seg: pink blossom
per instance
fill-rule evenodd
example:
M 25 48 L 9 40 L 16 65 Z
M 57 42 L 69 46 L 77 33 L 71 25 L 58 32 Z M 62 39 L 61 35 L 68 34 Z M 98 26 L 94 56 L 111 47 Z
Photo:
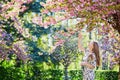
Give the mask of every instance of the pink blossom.
M 103 24 L 102 28 L 103 32 L 105 30 L 105 26 Z
M 34 17 L 32 20 L 32 22 L 36 24 L 40 25 L 44 24 L 42 22 L 42 17 Z
M 63 2 L 65 0 L 58 0 L 59 2 Z
M 83 3 L 85 1 L 83 0 L 78 0 Z
M 11 11 L 11 12 L 8 13 L 8 17 L 9 16 L 12 18 L 20 13 L 16 12 Z
M 9 15 L 1 14 L 1 16 L 7 19 L 11 18 L 10 17 Z
M 74 8 L 78 11 L 81 11 L 82 10 L 80 6 L 81 5 L 78 5 Z
M 56 16 L 56 18 L 55 18 L 57 22 L 60 21 L 62 21 L 60 20 L 64 18 L 60 16 Z
M 109 10 L 108 15 L 110 15 L 116 13 L 116 11 L 114 10 L 110 11 Z
M 68 0 L 69 3 L 71 3 L 75 0 Z
M 43 10 L 43 12 L 41 13 L 46 14 L 50 12 L 47 10 Z
M 68 10 L 68 7 L 67 6 L 63 6 L 62 8 L 61 6 L 61 10 Z
M 23 12 L 28 9 L 26 6 L 22 6 L 20 11 Z
M 65 40 L 60 39 L 60 40 L 55 43 L 56 46 L 63 45 L 65 41 Z
M 67 33 L 62 34 L 67 37 L 71 36 L 71 34 Z
M 15 0 L 15 2 L 20 4 L 20 5 L 24 3 L 22 0 Z
M 76 16 L 75 15 L 74 11 L 70 11 L 70 15 L 72 16 Z
M 8 2 L 7 5 L 13 5 L 14 3 L 14 1 L 10 2 Z
M 84 4 L 79 5 L 82 7 L 84 7 Z
M 50 24 L 50 22 L 44 22 L 43 25 L 44 28 L 48 28 Z
M 58 39 L 58 36 L 54 36 L 54 39 Z
M 57 6 L 57 9 L 58 11 L 62 9 L 61 8 L 60 6 Z
M 52 10 L 51 8 L 51 12 L 55 12 L 59 10 L 53 8 Z
M 102 19 L 105 19 L 106 16 L 104 15 L 102 15 Z
M 91 6 L 91 10 L 94 11 L 95 9 L 95 7 L 93 6 Z
M 50 1 L 46 2 L 45 6 L 54 5 L 60 3 L 57 1 Z
M 53 24 L 51 25 L 56 24 L 56 20 L 54 18 L 50 18 L 50 23 Z
M 112 2 L 105 5 L 108 6 L 115 5 L 116 3 L 117 2 Z

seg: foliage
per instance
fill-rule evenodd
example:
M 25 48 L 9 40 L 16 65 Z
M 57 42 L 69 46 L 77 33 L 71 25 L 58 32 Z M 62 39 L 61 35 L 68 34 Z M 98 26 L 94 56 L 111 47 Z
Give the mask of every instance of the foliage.
M 2 59 L 8 59 L 6 58 L 11 59 L 8 56 L 12 54 L 15 54 L 19 57 L 17 58 L 24 60 L 22 61 L 26 61 L 28 57 L 26 53 L 27 53 L 27 49 L 25 44 L 25 40 L 29 37 L 27 36 L 31 37 L 30 36 L 28 33 L 28 29 L 24 29 L 23 27 L 22 20 L 21 18 L 26 11 L 26 9 L 27 11 L 30 3 L 31 5 L 32 0 L 21 1 L 19 0 L 8 0 L 10 1 L 1 0 L 0 3 L 1 7 L 0 5 L 1 9 L 0 7 L 0 39 L 1 37 L 0 42 L 3 44 L 1 45 L 0 46 L 1 47 L 0 50 L 3 52 L 1 53 Z M 5 54 L 2 54 L 3 53 Z
M 110 69 L 113 69 L 115 65 L 118 65 L 119 63 L 120 58 L 118 57 L 120 57 L 119 52 L 120 54 L 120 49 L 119 44 L 120 46 L 120 42 L 119 33 L 118 35 L 114 35 L 112 32 L 112 35 L 106 35 L 99 40 L 100 45 L 99 45 L 102 51 L 102 55 L 108 54 L 106 53 L 107 51 L 109 56 L 110 54 Z M 103 56 L 104 59 L 109 57 L 107 56 Z M 114 36 L 116 37 L 113 37 Z
M 15 61 L 13 60 L 9 61 L 1 61 L 0 64 L 1 64 L 0 67 L 0 75 L 1 73 L 0 78 L 2 80 L 9 80 L 7 79 L 16 80 L 25 80 L 26 76 L 26 74 L 25 70 L 23 66 L 19 67 L 15 67 Z
M 95 72 L 95 77 L 96 75 L 95 80 L 118 80 L 118 72 L 114 71 L 108 71 L 110 70 L 106 71 L 108 70 L 101 71 L 97 70 Z M 82 76 L 82 71 L 80 70 L 70 70 L 71 79 L 74 80 L 82 80 L 83 74 Z
M 71 36 L 65 36 L 66 32 L 63 32 L 63 34 L 61 34 L 58 32 L 57 32 L 54 37 L 55 45 L 54 43 L 54 48 L 52 52 L 51 57 L 52 55 L 54 59 L 61 63 L 65 66 L 68 66 L 72 61 L 73 63 L 73 60 L 77 59 L 78 54 L 77 43 L 76 45 L 77 40 L 76 36 L 77 32 L 76 34 L 72 34 Z
M 114 71 L 96 71 L 96 79 L 99 80 L 118 80 L 118 72 Z
M 27 56 L 26 55 L 26 45 L 25 47 L 24 42 L 25 41 L 21 40 L 15 42 L 11 34 L 8 34 L 7 31 L 3 30 L 5 29 L 0 28 L 0 39 L 1 37 L 0 42 L 1 45 L 0 46 L 1 57 L 0 55 L 1 59 L 10 59 L 8 56 L 11 54 L 15 53 L 19 58 L 19 59 L 26 60 Z M 19 47 L 20 46 L 22 47 Z
M 62 74 L 62 70 L 54 70 L 48 69 L 50 70 L 44 70 L 43 68 L 43 64 L 41 63 L 31 63 L 31 62 L 26 64 L 25 66 L 25 64 L 18 67 L 15 66 L 17 65 L 15 61 L 16 60 L 12 60 L 8 61 L 4 60 L 5 61 L 1 61 L 0 64 L 0 75 L 1 73 L 0 78 L 2 80 L 9 80 L 7 79 L 16 80 L 31 80 L 29 79 L 36 80 L 47 80 L 51 79 L 53 80 L 57 80 L 61 78 L 62 78 L 63 72 Z
M 69 73 L 72 80 L 82 80 L 83 78 L 82 71 L 80 70 L 70 70 L 70 72 Z
M 52 80 L 55 80 L 60 79 L 58 80 L 62 79 L 63 71 L 61 70 L 49 70 L 53 73 L 50 74 L 54 77 L 53 78 Z
M 78 54 L 75 54 L 77 50 L 75 49 L 77 48 L 76 39 L 75 41 L 72 39 L 78 37 L 76 36 L 73 37 L 74 33 L 78 31 L 85 26 L 88 31 L 90 31 L 97 27 L 100 27 L 98 31 L 100 35 L 101 34 L 106 34 L 111 31 L 110 36 L 110 37 L 114 37 L 117 42 L 116 44 L 111 44 L 112 46 L 112 50 L 114 50 L 115 54 L 111 57 L 113 63 L 117 64 L 120 62 L 119 53 L 120 52 L 115 52 L 120 49 L 119 46 L 119 40 L 120 42 L 119 34 L 117 37 L 117 32 L 113 30 L 112 30 L 111 26 L 120 33 L 120 27 L 119 29 L 120 23 L 120 1 L 118 0 L 112 0 L 108 1 L 104 0 L 103 1 L 99 0 L 92 0 L 94 1 L 86 0 L 88 1 L 82 0 L 54 0 L 46 2 L 46 4 L 42 3 L 42 7 L 39 3 L 39 1 L 45 2 L 44 1 L 46 0 L 38 0 L 40 1 L 30 0 L 0 0 L 0 59 L 2 59 L 0 67 L 1 71 L 0 70 L 2 77 L 1 75 L 0 79 L 8 80 L 6 79 L 8 78 L 12 80 L 15 80 L 19 78 L 24 80 L 25 78 L 29 80 L 32 79 L 46 79 L 48 78 L 54 80 L 54 77 L 56 75 L 55 79 L 57 79 L 58 78 L 56 71 L 52 70 L 44 71 L 43 69 L 43 65 L 39 66 L 34 63 L 39 60 L 41 64 L 44 61 L 49 63 L 50 57 L 54 63 L 55 62 L 54 60 L 61 62 L 65 65 L 69 65 L 72 61 L 76 59 L 77 55 Z M 42 40 L 41 36 L 46 35 L 46 39 L 47 39 L 47 35 L 50 34 L 50 39 L 52 33 L 51 28 L 52 27 L 47 27 L 52 24 L 53 25 L 60 21 L 69 19 L 73 19 L 73 18 L 77 20 L 77 24 L 75 29 L 73 30 L 69 30 L 70 34 L 66 32 L 66 33 L 63 32 L 62 38 L 57 39 L 57 40 L 55 44 L 55 48 L 57 49 L 55 53 L 49 55 L 48 51 L 49 47 L 47 44 L 48 41 Z M 32 65 L 28 64 L 20 65 L 23 64 L 20 60 L 20 59 L 24 61 L 25 62 L 28 58 L 29 56 L 34 61 Z M 60 10 L 60 16 L 54 16 L 50 14 L 54 12 L 59 12 Z M 16 62 L 12 59 L 11 55 L 14 55 L 12 54 L 17 54 Z M 5 59 L 7 60 L 11 60 L 9 65 L 9 61 L 4 61 Z M 44 7 L 44 9 L 40 11 L 39 10 Z M 53 74 L 53 72 L 56 73 L 56 74 Z M 42 14 L 42 17 L 38 17 L 41 16 Z M 29 55 L 27 54 L 30 53 Z M 62 72 L 61 70 L 60 73 Z
M 42 6 L 43 4 L 44 9 L 42 11 L 43 14 L 48 14 L 50 12 L 62 12 L 61 16 L 59 17 L 51 18 L 51 16 L 47 18 L 50 18 L 45 20 L 47 21 L 42 21 L 43 23 L 41 24 L 46 25 L 48 25 L 55 24 L 60 21 L 69 19 L 74 18 L 81 18 L 78 22 L 77 27 L 81 28 L 85 27 L 86 24 L 87 26 L 86 30 L 90 31 L 95 28 L 99 26 L 102 28 L 102 27 L 108 29 L 106 30 L 110 29 L 108 22 L 109 23 L 113 25 L 111 26 L 119 32 L 120 31 L 119 29 L 119 25 L 120 9 L 119 11 L 120 7 L 120 1 L 118 0 L 112 0 L 108 1 L 104 0 L 105 1 L 97 0 L 92 1 L 88 0 L 87 1 L 83 0 L 78 0 L 80 1 L 76 0 L 50 0 L 52 1 L 48 1 L 45 3 L 41 3 Z M 102 29 L 103 31 L 106 29 Z M 45 22 L 48 21 L 49 23 Z M 103 25 L 100 24 L 102 23 Z M 108 30 L 107 32 L 109 32 Z
M 63 80 L 63 70 L 55 69 L 46 69 L 48 70 L 43 69 L 43 64 L 41 63 L 32 63 L 30 62 L 25 65 L 22 65 L 18 67 L 16 67 L 16 63 L 15 60 L 10 60 L 12 61 L 1 61 L 0 64 L 0 79 L 3 80 L 3 79 L 6 80 L 10 79 L 13 80 L 31 80 L 29 79 L 36 80 Z M 118 72 L 114 71 L 100 71 L 98 70 L 95 72 L 96 76 L 96 80 L 118 80 Z M 69 75 L 72 80 L 82 80 L 82 71 L 80 70 L 69 70 Z
M 38 44 L 41 37 L 41 35 L 47 35 L 50 31 L 50 27 L 49 29 L 45 29 L 37 25 L 32 24 L 31 19 L 36 15 L 40 13 L 40 8 L 42 8 L 42 7 L 39 3 L 39 1 L 29 0 L 23 1 L 25 0 L 11 0 L 7 1 L 1 0 L 0 3 L 0 44 L 2 43 L 3 46 L 0 45 L 0 51 L 2 51 L 1 53 L 2 59 L 6 59 L 11 54 L 15 54 L 19 57 L 17 58 L 24 60 L 22 61 L 26 61 L 28 57 L 30 57 L 35 60 L 45 61 L 44 60 L 42 57 L 45 55 L 39 56 L 38 52 L 39 54 L 39 52 L 43 53 L 47 53 L 41 49 L 42 44 Z M 30 56 L 27 54 L 30 53 Z M 47 45 L 48 44 L 44 45 L 47 46 Z M 38 56 L 37 57 L 37 58 L 34 57 Z M 35 15 L 33 15 L 34 13 Z M 32 53 L 34 54 L 31 54 Z
M 57 33 L 56 32 L 55 39 L 56 40 L 57 40 L 55 44 L 55 49 L 53 50 L 51 55 L 54 59 L 55 60 L 59 63 L 61 63 L 64 67 L 64 73 L 65 77 L 64 75 L 65 79 L 63 80 L 68 80 L 68 71 L 67 70 L 69 66 L 72 62 L 76 60 L 79 54 L 77 46 L 77 42 L 76 44 L 77 40 L 75 32 L 73 35 L 72 33 L 70 37 L 70 34 L 66 34 L 65 31 L 63 34 Z

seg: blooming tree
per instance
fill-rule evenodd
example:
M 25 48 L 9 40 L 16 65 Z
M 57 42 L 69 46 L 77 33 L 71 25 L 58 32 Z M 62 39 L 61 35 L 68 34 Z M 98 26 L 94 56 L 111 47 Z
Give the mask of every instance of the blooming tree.
M 103 68 L 104 70 L 106 65 L 107 66 L 109 65 L 105 63 L 106 62 L 108 63 L 107 59 L 108 61 L 108 55 L 110 55 L 109 62 L 110 60 L 110 62 L 109 66 L 110 64 L 109 68 L 112 70 L 114 67 L 114 66 L 118 65 L 119 67 L 119 73 L 120 71 L 120 46 L 119 48 L 120 42 L 120 35 L 119 34 L 115 34 L 117 33 L 113 31 L 111 31 L 115 33 L 112 33 L 111 33 L 105 37 L 99 40 L 101 41 L 98 42 L 102 42 L 104 43 L 100 45 L 101 48 L 103 52 L 102 53 L 103 56 L 102 57 L 103 59 L 101 60 L 106 61 L 104 62 L 103 63 Z
M 2 29 L 0 29 L 0 55 L 1 59 L 10 59 L 8 56 L 13 53 L 15 53 L 19 59 L 23 60 L 24 62 L 27 58 L 26 51 L 26 46 L 25 46 L 23 41 L 18 41 L 13 43 L 13 37 L 4 30 Z
M 40 11 L 42 11 L 42 15 L 49 15 L 49 13 L 54 13 L 61 12 L 61 16 L 54 17 L 50 16 L 49 16 L 43 20 L 42 18 L 39 24 L 38 22 L 39 25 L 46 26 L 53 25 L 61 21 L 71 19 L 78 19 L 78 21 L 76 25 L 77 30 L 79 30 L 85 27 L 86 27 L 87 31 L 91 31 L 95 28 L 98 28 L 98 33 L 101 35 L 107 35 L 108 33 L 114 37 L 119 39 L 120 29 L 120 0 L 50 0 L 45 3 L 41 3 L 41 6 L 42 4 L 44 8 Z M 115 44 L 111 44 L 112 48 Z M 117 40 L 118 42 L 119 44 L 119 40 Z M 116 48 L 111 49 L 113 50 Z M 116 35 L 113 35 L 114 33 Z M 118 50 L 120 49 L 119 47 Z M 113 34 L 111 34 L 112 32 Z M 115 30 L 112 30 L 113 29 Z
M 51 53 L 53 53 L 51 55 L 54 59 L 55 60 L 59 63 L 61 63 L 64 67 L 64 75 L 65 79 L 63 80 L 68 80 L 68 68 L 71 63 L 75 60 L 76 60 L 78 55 L 80 55 L 78 53 L 77 42 L 76 44 L 77 40 L 77 35 L 78 34 L 74 33 L 75 34 L 62 31 L 60 31 L 56 33 L 54 37 L 55 43 L 54 49 L 53 49 Z
M 115 38 L 113 37 L 109 39 L 111 43 L 110 42 L 111 48 L 109 48 L 109 52 L 112 53 L 113 53 L 113 54 L 110 59 L 110 64 L 111 66 L 110 65 L 111 70 L 114 66 L 114 65 L 118 65 L 119 67 L 119 71 L 120 69 L 120 49 L 119 44 L 120 46 L 120 36 L 116 36 Z
M 120 21 L 119 19 L 120 17 L 120 0 L 108 0 L 110 1 L 104 0 L 91 0 L 93 1 L 89 0 L 51 0 L 45 3 L 41 3 L 44 7 L 42 11 L 43 14 L 48 14 L 50 12 L 62 12 L 60 16 L 56 18 L 49 16 L 51 17 L 49 17 L 45 20 L 39 23 L 39 24 L 44 26 L 48 25 L 55 24 L 60 21 L 69 19 L 74 18 L 81 18 L 76 26 L 80 28 L 83 28 L 87 23 L 88 27 L 87 25 L 87 30 L 90 31 L 96 27 L 100 26 L 101 28 L 101 24 L 102 22 L 102 27 L 104 28 L 108 27 L 107 28 L 109 32 L 110 27 L 110 23 L 114 29 L 115 29 L 120 33 L 119 25 Z
M 22 26 L 23 21 L 22 23 L 20 16 L 30 7 L 25 6 L 31 3 L 33 1 L 31 0 L 25 0 L 27 1 L 21 0 L 12 0 L 10 1 L 0 1 L 1 5 L 0 14 L 1 18 L 0 16 L 0 22 L 2 25 L 10 23 L 10 25 L 13 25 L 19 33 L 20 33 L 24 36 L 27 36 L 25 35 L 27 31 L 28 33 L 28 31 L 22 27 L 23 25 Z M 29 37 L 28 35 L 27 37 Z
M 24 37 L 30 37 L 29 33 L 28 35 L 28 30 L 24 28 L 23 29 L 23 24 L 21 23 L 23 23 L 21 19 L 22 14 L 26 11 L 29 7 L 26 6 L 32 2 L 32 0 L 25 0 L 27 1 L 21 0 L 12 0 L 8 1 L 4 0 L 1 1 L 0 2 L 0 49 L 1 57 L 2 59 L 6 59 L 10 58 L 7 56 L 11 53 L 15 53 L 20 60 L 21 58 L 24 62 L 27 58 L 26 51 L 27 51 L 24 40 Z

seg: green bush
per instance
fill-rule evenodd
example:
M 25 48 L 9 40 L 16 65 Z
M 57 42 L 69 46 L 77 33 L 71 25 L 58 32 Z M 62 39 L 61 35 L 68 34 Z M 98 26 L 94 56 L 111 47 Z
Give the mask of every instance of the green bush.
M 80 70 L 70 70 L 69 74 L 71 78 L 71 80 L 82 80 L 83 78 L 82 71 Z
M 35 80 L 62 80 L 63 71 L 61 70 L 53 70 L 49 69 L 51 70 L 36 70 L 33 74 L 31 78 L 27 79 L 28 80 L 30 79 Z
M 61 70 L 50 70 L 52 78 L 52 79 L 49 80 L 64 80 L 62 79 L 63 73 L 63 71 Z
M 40 64 L 36 65 L 38 64 L 21 65 L 23 66 L 15 67 L 17 66 L 13 63 L 15 62 L 8 61 L 4 61 L 0 63 L 0 80 L 63 80 L 63 75 L 64 77 L 63 70 L 55 69 L 55 70 L 53 69 L 45 70 L 41 67 L 44 67 Z M 106 70 L 102 71 L 104 70 L 100 71 L 96 70 L 95 73 L 96 79 L 94 80 L 118 80 L 118 72 L 114 71 L 104 71 Z M 72 80 L 82 80 L 83 78 L 82 71 L 80 70 L 69 70 L 69 75 L 71 79 Z
M 96 71 L 96 80 L 118 80 L 118 72 L 114 71 L 108 71 L 110 70 L 106 71 L 102 70 L 103 71 Z
M 23 67 L 15 67 L 15 66 L 12 61 L 2 61 L 0 64 L 0 80 L 25 80 L 26 76 L 26 74 Z
M 106 70 L 108 71 L 104 70 L 100 71 L 96 70 L 95 73 L 95 80 L 118 80 L 118 72 L 114 71 Z M 82 80 L 83 78 L 82 71 L 80 70 L 72 70 L 68 73 L 70 73 L 71 79 L 72 80 Z
M 0 67 L 0 80 L 9 80 L 7 79 L 12 80 L 25 80 L 26 75 L 25 71 L 24 71 L 20 68 L 8 67 L 10 68 L 5 68 L 1 66 Z

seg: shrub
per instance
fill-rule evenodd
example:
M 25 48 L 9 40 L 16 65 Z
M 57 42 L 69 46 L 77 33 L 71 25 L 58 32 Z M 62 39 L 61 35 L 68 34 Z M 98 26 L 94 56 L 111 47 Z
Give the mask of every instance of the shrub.
M 14 62 L 8 61 L 4 61 L 0 63 L 0 80 L 63 80 L 63 70 L 55 69 L 56 70 L 52 69 L 46 70 L 42 69 L 42 65 L 40 66 L 41 65 L 37 66 L 36 64 L 32 65 L 31 64 L 26 66 L 25 65 L 19 66 L 21 67 L 17 67 L 12 63 Z M 114 71 L 106 70 L 108 71 L 104 70 L 96 70 L 95 72 L 96 76 L 95 74 L 96 77 L 95 80 L 118 80 L 118 72 Z M 71 79 L 72 80 L 82 80 L 83 78 L 82 71 L 80 70 L 69 70 L 69 75 Z
M 25 72 L 23 67 L 15 67 L 12 61 L 4 61 L 0 62 L 0 80 L 25 80 L 26 76 L 26 72 Z
M 114 71 L 109 71 L 111 70 L 105 71 L 107 70 L 104 70 L 100 71 L 96 71 L 96 80 L 118 80 L 118 72 Z
M 51 72 L 52 79 L 50 80 L 64 80 L 62 79 L 63 73 L 63 71 L 61 70 L 50 70 Z
M 70 73 L 71 80 L 82 80 L 83 78 L 82 71 L 80 70 L 70 70 L 69 75 Z
M 0 66 L 0 80 L 25 80 L 26 75 L 25 71 L 22 70 L 22 68 L 15 68 L 13 67 L 5 68 L 2 66 Z

